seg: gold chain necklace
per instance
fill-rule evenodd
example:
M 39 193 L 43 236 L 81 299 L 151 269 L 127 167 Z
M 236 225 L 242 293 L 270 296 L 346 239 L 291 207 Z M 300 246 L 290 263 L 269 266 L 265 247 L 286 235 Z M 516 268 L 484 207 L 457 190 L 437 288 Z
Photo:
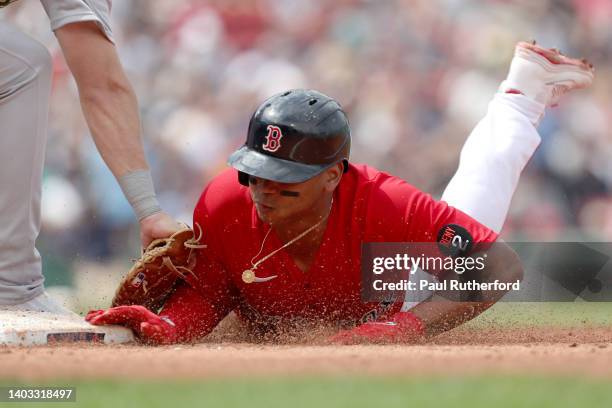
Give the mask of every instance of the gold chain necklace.
M 252 267 L 242 272 L 242 281 L 249 284 L 255 282 L 265 282 L 276 278 L 278 275 L 273 275 L 265 278 L 257 277 L 255 272 L 258 266 L 265 261 L 280 251 L 288 247 L 311 232 L 323 223 L 329 216 L 331 212 L 333 204 L 333 196 L 332 198 L 329 211 L 327 215 L 315 224 L 279 248 L 275 250 L 258 261 L 254 263 L 254 259 L 260 255 L 267 239 L 273 227 L 270 227 L 263 240 L 259 252 L 250 260 Z

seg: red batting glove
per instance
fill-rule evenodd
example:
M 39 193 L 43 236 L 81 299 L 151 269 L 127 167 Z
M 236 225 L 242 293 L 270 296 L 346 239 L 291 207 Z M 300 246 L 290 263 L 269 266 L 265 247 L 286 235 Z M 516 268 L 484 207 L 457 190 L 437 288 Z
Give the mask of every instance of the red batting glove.
M 121 325 L 130 328 L 140 340 L 148 344 L 171 344 L 177 342 L 177 334 L 174 325 L 169 319 L 165 319 L 159 316 L 142 306 L 138 305 L 112 307 L 107 310 L 100 310 L 90 311 L 84 319 L 94 325 Z
M 349 330 L 344 330 L 335 335 L 330 338 L 330 342 L 334 344 L 341 344 L 378 343 L 380 344 L 410 342 L 424 337 L 425 333 L 425 326 L 422 320 L 411 312 L 399 312 L 394 315 L 392 319 L 387 321 L 373 322 L 367 322 Z

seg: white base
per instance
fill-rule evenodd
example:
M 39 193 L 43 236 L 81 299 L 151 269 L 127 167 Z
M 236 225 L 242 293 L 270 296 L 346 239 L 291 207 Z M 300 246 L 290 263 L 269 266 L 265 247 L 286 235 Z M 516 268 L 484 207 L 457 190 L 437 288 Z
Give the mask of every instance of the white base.
M 130 329 L 119 326 L 94 326 L 84 321 L 82 317 L 61 315 L 44 312 L 22 311 L 8 311 L 0 310 L 0 345 L 13 346 L 28 346 L 79 342 L 90 343 L 118 344 L 133 341 L 134 337 Z

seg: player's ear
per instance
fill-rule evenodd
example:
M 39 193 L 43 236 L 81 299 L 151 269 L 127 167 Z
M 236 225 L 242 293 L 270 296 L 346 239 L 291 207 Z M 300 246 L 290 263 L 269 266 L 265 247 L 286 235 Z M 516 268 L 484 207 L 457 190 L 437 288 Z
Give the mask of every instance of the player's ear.
M 325 189 L 330 192 L 333 192 L 339 183 L 341 179 L 343 172 L 344 167 L 342 162 L 340 162 L 326 170 L 325 169 L 324 175 Z

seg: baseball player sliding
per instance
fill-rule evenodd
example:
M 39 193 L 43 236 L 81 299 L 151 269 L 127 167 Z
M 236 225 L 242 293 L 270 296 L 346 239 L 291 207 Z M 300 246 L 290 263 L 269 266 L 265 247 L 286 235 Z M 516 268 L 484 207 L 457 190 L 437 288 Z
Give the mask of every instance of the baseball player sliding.
M 2 126 L 2 147 L 0 151 L 0 225 L 0 310 L 27 310 L 66 314 L 71 313 L 49 298 L 44 291 L 40 256 L 34 245 L 40 229 L 40 208 L 42 173 L 45 148 L 52 70 L 51 58 L 46 48 L 7 22 L 0 22 L 0 122 Z M 142 243 L 146 245 L 154 238 L 168 236 L 179 228 L 176 222 L 160 209 L 143 150 L 137 101 L 118 58 L 109 24 L 110 0 L 41 0 L 63 52 L 67 63 L 76 80 L 83 112 L 99 152 L 117 179 L 140 221 Z M 10 1 L 0 2 L 0 7 L 8 5 Z
M 462 151 L 459 168 L 439 202 L 400 179 L 367 166 L 349 163 L 350 131 L 346 115 L 336 101 L 314 90 L 292 90 L 269 98 L 256 110 L 250 122 L 246 144 L 228 158 L 232 168 L 217 176 L 204 190 L 194 212 L 194 221 L 204 232 L 195 267 L 181 279 L 158 314 L 139 305 L 128 305 L 90 312 L 85 319 L 95 325 L 118 324 L 130 327 L 141 340 L 151 343 L 191 342 L 206 336 L 232 310 L 256 330 L 269 334 L 298 320 L 328 323 L 345 327 L 330 340 L 338 343 L 367 342 L 409 342 L 447 331 L 477 316 L 504 295 L 502 291 L 482 291 L 472 302 L 448 301 L 437 292 L 405 311 L 400 300 L 375 321 L 362 321 L 378 306 L 360 301 L 360 254 L 362 242 L 436 242 L 451 224 L 461 240 L 471 239 L 475 246 L 496 241 L 522 170 L 541 140 L 536 130 L 546 107 L 556 104 L 564 93 L 591 84 L 594 72 L 591 65 L 530 43 L 518 43 L 508 76 L 489 105 L 488 111 L 470 135 Z M 522 278 L 522 267 L 514 251 L 501 241 L 488 251 L 488 260 L 478 279 L 483 282 L 512 282 Z

